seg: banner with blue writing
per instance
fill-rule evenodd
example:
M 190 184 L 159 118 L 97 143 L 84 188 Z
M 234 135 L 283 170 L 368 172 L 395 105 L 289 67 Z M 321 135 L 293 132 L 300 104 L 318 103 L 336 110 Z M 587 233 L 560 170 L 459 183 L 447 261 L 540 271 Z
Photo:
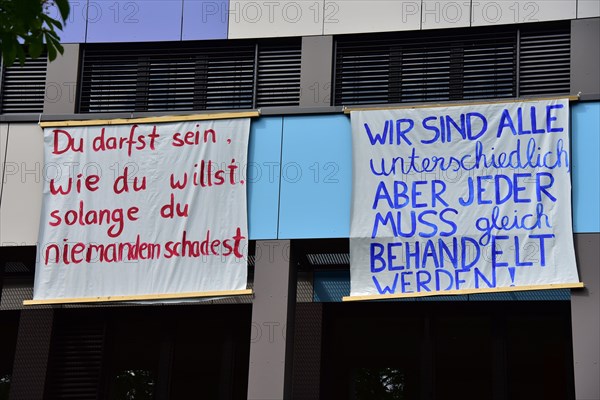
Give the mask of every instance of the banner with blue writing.
M 353 196 L 350 249 L 351 271 L 351 296 L 405 295 L 416 296 L 487 291 L 545 288 L 579 283 L 572 236 L 569 132 L 569 105 L 567 99 L 514 103 L 389 110 L 359 111 L 351 112 L 353 143 Z

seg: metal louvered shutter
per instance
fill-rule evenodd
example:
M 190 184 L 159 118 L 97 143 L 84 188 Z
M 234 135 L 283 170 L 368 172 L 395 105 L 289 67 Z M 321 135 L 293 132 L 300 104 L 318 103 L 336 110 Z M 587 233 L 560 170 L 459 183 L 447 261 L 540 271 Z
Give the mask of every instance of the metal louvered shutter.
M 84 54 L 80 108 L 80 112 L 115 112 L 226 109 L 247 109 L 253 107 L 255 45 L 251 43 L 228 43 L 197 46 L 191 43 L 169 45 L 159 45 L 140 47 L 103 45 L 87 47 Z
M 105 332 L 105 326 L 104 321 L 95 321 L 84 313 L 90 313 L 89 309 L 80 313 L 73 310 L 64 311 L 62 318 L 55 319 L 52 348 L 49 360 L 45 400 L 65 399 L 84 400 L 95 400 L 100 398 L 99 389 L 101 385 L 102 362 Z
M 336 42 L 335 91 L 335 105 L 362 104 L 376 104 L 389 102 L 391 87 L 398 86 L 400 75 L 399 67 L 392 71 L 392 65 L 398 66 L 401 61 L 401 55 L 393 51 L 389 41 L 378 40 L 374 37 L 362 39 L 357 37 L 352 39 L 339 38 Z
M 300 99 L 301 48 L 301 42 L 300 38 L 295 38 L 290 40 L 280 40 L 260 43 L 258 49 L 258 58 L 256 100 L 257 107 L 272 106 L 298 106 Z
M 88 45 L 84 53 L 80 102 L 80 112 L 192 111 L 196 110 L 241 109 L 270 106 L 295 106 L 299 105 L 301 44 L 300 38 L 260 42 L 250 41 L 234 41 L 203 43 L 150 44 L 145 46 L 113 45 Z
M 335 105 L 418 102 L 510 97 L 515 96 L 516 35 L 514 31 L 504 29 L 491 31 L 454 31 L 450 34 L 422 32 L 410 35 L 400 33 L 343 38 L 338 39 L 336 46 Z
M 206 60 L 207 70 L 205 86 L 200 87 L 199 94 L 206 93 L 206 102 L 199 101 L 200 106 L 206 104 L 206 109 L 248 109 L 253 108 L 253 100 L 255 65 L 255 45 L 250 42 L 237 45 L 219 45 L 211 49 L 211 54 Z
M 11 67 L 3 68 L 2 74 L 1 95 L 1 110 L 3 114 L 14 113 L 39 113 L 43 112 L 46 79 L 47 61 L 47 56 L 41 56 L 36 59 L 27 59 L 22 67 L 17 60 Z
M 515 31 L 511 30 L 482 36 L 468 44 L 464 49 L 463 84 L 460 98 L 465 100 L 491 98 L 508 98 L 516 96 L 516 57 L 517 51 Z
M 341 36 L 336 41 L 336 59 L 334 105 L 379 104 L 505 98 L 535 95 L 568 94 L 570 87 L 570 32 L 569 23 L 535 24 L 530 25 L 445 31 Z
M 451 45 L 441 40 L 422 44 L 416 41 L 407 45 L 400 46 L 394 50 L 398 64 L 395 68 L 399 70 L 399 78 L 394 88 L 397 92 L 390 98 L 392 102 L 442 101 L 450 99 L 450 73 Z
M 520 72 L 519 91 L 521 96 L 534 95 L 545 95 L 570 94 L 570 24 L 557 24 L 553 26 L 541 29 L 534 25 L 525 27 L 520 31 L 520 51 L 519 62 Z

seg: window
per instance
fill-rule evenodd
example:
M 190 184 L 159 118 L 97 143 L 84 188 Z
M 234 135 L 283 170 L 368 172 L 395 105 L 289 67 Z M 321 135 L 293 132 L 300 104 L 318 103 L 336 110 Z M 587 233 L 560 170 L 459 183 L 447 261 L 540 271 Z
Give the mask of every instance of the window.
M 0 101 L 1 111 L 3 114 L 16 113 L 42 113 L 44 104 L 47 63 L 47 57 L 43 55 L 36 59 L 27 59 L 22 67 L 17 60 L 11 67 L 1 68 L 2 80 L 0 87 L 1 96 Z
M 13 361 L 15 356 L 19 318 L 19 311 L 3 311 L 0 314 L 0 326 L 3 326 L 0 330 L 0 353 L 3 357 L 0 357 L 0 400 L 8 400 L 10 387 L 12 376 Z
M 574 388 L 570 328 L 570 303 L 566 301 L 452 301 L 417 299 L 406 299 L 394 302 L 346 303 L 323 303 L 323 334 L 321 368 L 321 397 L 329 399 L 379 400 L 422 399 L 474 400 L 495 399 L 574 399 Z
M 163 43 L 144 46 L 137 45 L 88 45 L 84 50 L 80 102 L 80 113 L 104 112 L 179 111 L 229 109 L 249 109 L 267 106 L 294 106 L 299 104 L 300 86 L 300 60 L 301 42 L 299 38 L 272 41 L 240 41 Z
M 224 305 L 195 304 L 191 305 L 147 306 L 115 305 L 98 307 L 90 306 L 74 306 L 56 310 L 48 368 L 45 398 L 49 400 L 70 398 L 80 400 L 113 399 L 117 400 L 184 399 L 200 398 L 245 399 L 247 394 L 248 365 L 250 345 L 251 304 L 230 304 Z
M 382 104 L 503 98 L 523 96 L 568 94 L 570 89 L 570 26 L 567 22 L 549 25 L 541 24 L 461 30 L 340 36 L 336 39 L 334 97 L 335 105 Z

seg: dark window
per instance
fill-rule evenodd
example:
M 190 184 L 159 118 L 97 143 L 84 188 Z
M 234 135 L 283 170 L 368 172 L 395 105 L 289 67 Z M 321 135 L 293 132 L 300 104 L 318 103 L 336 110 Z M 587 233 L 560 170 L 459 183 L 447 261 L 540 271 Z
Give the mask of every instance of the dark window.
M 12 66 L 1 69 L 2 75 L 2 80 L 0 85 L 1 97 L 0 101 L 1 105 L 1 111 L 3 114 L 14 113 L 42 113 L 44 104 L 47 62 L 47 56 L 41 56 L 35 60 L 28 58 L 22 67 L 17 60 Z
M 197 43 L 193 42 L 143 45 L 88 45 L 84 52 L 80 101 L 80 111 L 85 113 L 94 112 L 179 111 L 225 109 L 249 109 L 264 106 L 299 105 L 300 67 L 300 38 L 276 41 L 230 41 Z
M 406 299 L 394 302 L 348 303 L 323 303 L 323 334 L 321 366 L 321 399 L 378 400 L 427 399 L 463 400 L 524 399 L 574 399 L 573 367 L 570 330 L 570 303 L 566 301 L 497 302 L 439 301 Z
M 8 400 L 10 387 L 12 376 L 13 361 L 14 361 L 17 338 L 19 319 L 19 312 L 15 311 L 2 311 L 0 314 L 0 326 L 2 327 L 0 330 L 0 400 Z
M 293 42 L 277 40 L 259 45 L 257 76 L 256 102 L 258 107 L 275 106 L 299 106 L 300 85 L 301 48 L 297 45 L 293 45 Z
M 250 340 L 250 319 L 251 309 L 249 305 L 206 305 L 184 306 L 164 307 L 137 307 L 115 311 L 109 324 L 106 377 L 108 399 L 190 399 L 194 398 L 209 399 L 244 399 L 247 394 L 248 364 Z
M 56 311 L 47 374 L 45 400 L 62 399 L 92 400 L 108 398 L 117 400 L 184 399 L 245 399 L 247 395 L 248 364 L 250 344 L 251 305 L 202 305 L 152 307 L 136 306 L 86 307 L 78 309 L 67 308 Z M 10 381 L 10 370 L 0 364 L 0 394 L 3 388 L 2 379 Z
M 49 400 L 60 399 L 98 400 L 105 343 L 105 326 L 103 312 L 99 309 L 83 309 L 81 310 L 62 310 L 56 313 L 54 322 L 51 348 L 47 374 L 45 399 Z
M 507 373 L 506 380 L 508 384 L 507 398 L 514 400 L 528 400 L 533 398 L 548 399 L 572 399 L 573 385 L 572 376 L 565 373 L 565 366 L 572 364 L 570 320 L 562 321 L 552 313 L 546 312 L 533 315 L 509 315 L 506 322 L 506 357 Z
M 570 25 L 560 25 L 555 28 L 548 27 L 543 30 L 534 25 L 524 27 L 520 32 L 520 43 L 519 70 L 520 82 L 519 94 L 523 96 L 532 95 L 549 95 L 570 93 Z
M 442 399 L 480 400 L 485 399 L 493 399 L 494 384 L 493 379 L 493 345 L 494 341 L 492 315 L 470 315 L 446 316 L 441 315 L 431 321 L 432 341 L 434 356 L 435 397 Z
M 503 98 L 522 96 L 557 94 L 568 94 L 570 89 L 570 28 L 568 24 L 561 23 L 550 25 L 541 24 L 493 28 L 470 28 L 466 30 L 451 30 L 408 33 L 399 33 L 339 36 L 336 40 L 334 86 L 335 105 L 382 104 Z

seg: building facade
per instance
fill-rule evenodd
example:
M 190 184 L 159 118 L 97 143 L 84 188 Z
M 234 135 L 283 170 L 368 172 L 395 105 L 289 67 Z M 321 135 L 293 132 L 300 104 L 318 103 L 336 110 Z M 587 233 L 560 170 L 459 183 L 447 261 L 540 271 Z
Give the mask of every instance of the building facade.
M 600 267 L 600 4 L 597 0 L 479 1 L 420 0 L 350 1 L 212 1 L 204 0 L 120 1 L 71 1 L 71 14 L 61 38 L 66 52 L 52 63 L 42 58 L 2 69 L 0 88 L 0 289 L 0 399 L 494 399 L 600 399 Z M 404 300 L 342 303 L 350 291 L 349 249 L 352 167 L 351 134 L 348 108 L 482 103 L 541 97 L 570 98 L 573 226 L 577 264 L 583 289 L 446 296 Z M 42 121 L 83 120 L 225 112 L 259 109 L 260 116 L 252 119 L 248 155 L 249 286 L 254 295 L 179 303 L 22 306 L 32 296 L 43 182 L 54 172 L 44 163 Z M 61 166 L 63 173 L 75 173 L 80 166 Z

